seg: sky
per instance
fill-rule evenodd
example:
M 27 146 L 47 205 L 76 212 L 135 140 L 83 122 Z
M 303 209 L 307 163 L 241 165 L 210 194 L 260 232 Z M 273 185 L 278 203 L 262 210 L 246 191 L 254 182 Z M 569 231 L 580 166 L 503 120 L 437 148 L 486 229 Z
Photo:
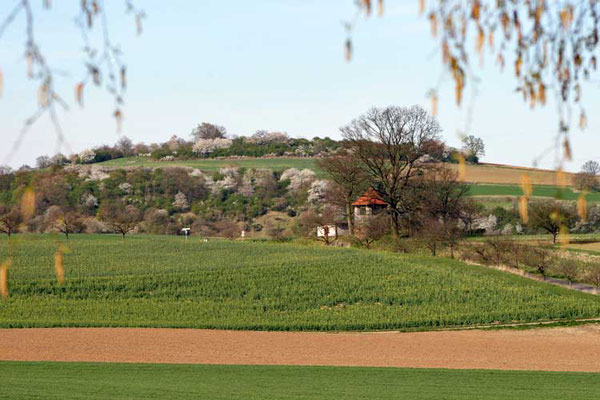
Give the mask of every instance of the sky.
M 344 60 L 345 31 L 342 22 L 353 19 L 356 11 L 353 0 L 225 0 L 136 1 L 146 12 L 142 35 L 137 36 L 134 18 L 125 13 L 124 0 L 114 0 L 108 3 L 108 22 L 112 39 L 123 51 L 128 73 L 122 134 L 137 142 L 164 142 L 174 135 L 189 139 L 191 130 L 198 123 L 209 122 L 225 126 L 230 135 L 249 135 L 260 129 L 286 132 L 293 137 L 327 136 L 340 139 L 339 128 L 374 106 L 419 104 L 429 110 L 431 106 L 426 93 L 440 82 L 438 118 L 447 144 L 460 147 L 459 131 L 483 138 L 487 154 L 481 161 L 527 166 L 554 143 L 558 122 L 553 104 L 532 111 L 514 90 L 515 82 L 510 70 L 500 72 L 488 54 L 483 66 L 476 65 L 474 70 L 479 79 L 476 98 L 471 102 L 471 88 L 466 89 L 467 100 L 458 108 L 454 101 L 453 83 L 443 68 L 436 40 L 432 39 L 426 18 L 419 16 L 417 0 L 386 0 L 385 16 L 360 17 L 353 33 L 353 60 L 349 63 Z M 84 74 L 81 36 L 74 22 L 78 1 L 54 1 L 51 10 L 36 9 L 36 35 L 49 63 L 57 72 L 57 88 L 71 107 L 59 119 L 67 141 L 59 150 L 54 128 L 45 116 L 29 129 L 16 153 L 9 153 L 26 120 L 37 108 L 37 83 L 27 79 L 24 52 L 24 17 L 20 15 L 0 38 L 0 65 L 4 78 L 3 95 L 0 99 L 0 162 L 16 168 L 24 164 L 35 165 L 35 157 L 61 152 L 67 154 L 103 144 L 114 144 L 119 138 L 113 117 L 114 101 L 105 91 L 91 86 L 84 89 L 84 108 L 78 107 L 74 97 L 75 87 Z M 585 132 L 574 129 L 571 137 L 574 159 L 565 169 L 575 171 L 588 159 L 600 160 L 600 91 L 597 83 L 585 86 L 585 102 L 589 123 Z M 0 8 L 1 22 L 17 0 L 5 0 Z M 554 154 L 548 154 L 537 166 L 556 168 Z

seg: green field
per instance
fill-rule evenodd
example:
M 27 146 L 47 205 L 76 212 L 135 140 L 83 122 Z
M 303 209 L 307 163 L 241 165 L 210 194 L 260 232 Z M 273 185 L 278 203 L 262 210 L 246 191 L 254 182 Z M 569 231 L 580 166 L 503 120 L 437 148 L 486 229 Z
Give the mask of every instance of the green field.
M 132 157 L 128 158 L 122 158 L 108 161 L 97 164 L 102 166 L 119 167 L 135 166 L 152 167 L 179 166 L 186 166 L 196 168 L 208 172 L 216 171 L 225 167 L 252 168 L 260 168 L 271 169 L 277 171 L 282 171 L 289 168 L 306 169 L 310 169 L 316 172 L 318 176 L 323 176 L 323 174 L 316 165 L 316 159 L 312 158 L 287 158 L 283 157 L 277 158 L 259 158 L 237 159 L 199 159 L 193 160 L 159 161 L 145 157 Z
M 0 399 L 66 399 L 83 398 L 106 399 L 262 399 L 320 399 L 483 399 L 525 399 L 529 400 L 574 399 L 596 399 L 600 390 L 600 374 L 581 373 L 516 371 L 424 369 L 333 367 L 255 366 L 135 364 L 93 363 L 0 362 Z
M 193 236 L 188 242 L 177 236 L 130 236 L 123 240 L 114 235 L 74 235 L 67 244 L 73 252 L 65 256 L 66 284 L 59 287 L 54 276 L 53 255 L 56 249 L 56 236 L 23 236 L 15 248 L 15 260 L 9 279 L 10 299 L 0 301 L 0 327 L 105 326 L 178 327 L 265 330 L 321 330 L 432 329 L 444 327 L 503 322 L 585 318 L 600 316 L 600 298 L 493 270 L 448 259 L 361 250 L 285 244 L 213 240 L 205 243 Z M 1 240 L 0 255 L 8 254 L 7 240 Z
M 519 196 L 523 195 L 522 188 L 518 185 L 499 185 L 477 184 L 470 184 L 470 196 Z M 577 200 L 581 194 L 569 188 L 562 188 L 554 186 L 533 185 L 532 195 L 535 197 L 550 197 L 562 200 Z M 586 195 L 586 200 L 589 202 L 600 202 L 600 193 L 590 193 Z

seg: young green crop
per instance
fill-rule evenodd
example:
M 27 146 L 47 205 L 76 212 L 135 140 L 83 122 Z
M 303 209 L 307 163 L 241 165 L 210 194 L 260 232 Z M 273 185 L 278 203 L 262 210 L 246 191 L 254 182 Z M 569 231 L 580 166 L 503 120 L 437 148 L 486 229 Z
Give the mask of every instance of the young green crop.
M 192 236 L 187 242 L 181 237 L 165 236 L 131 236 L 123 240 L 113 235 L 76 235 L 66 243 L 72 252 L 65 255 L 65 285 L 56 283 L 53 257 L 57 244 L 51 236 L 25 236 L 17 246 L 9 276 L 10 298 L 0 301 L 0 327 L 78 326 L 129 326 L 280 330 L 334 330 L 423 329 L 503 322 L 586 318 L 600 316 L 600 298 L 453 260 L 350 249 L 234 241 L 202 241 Z M 6 240 L 0 244 L 0 259 L 8 253 Z
M 600 374 L 561 372 L 380 368 L 279 366 L 205 365 L 87 363 L 0 362 L 0 375 L 2 379 L 0 398 L 13 399 L 79 399 L 84 398 L 105 399 L 228 399 L 294 400 L 309 399 L 321 400 L 332 399 L 411 399 L 499 400 L 503 399 L 546 400 L 571 399 L 597 399 L 600 388 Z

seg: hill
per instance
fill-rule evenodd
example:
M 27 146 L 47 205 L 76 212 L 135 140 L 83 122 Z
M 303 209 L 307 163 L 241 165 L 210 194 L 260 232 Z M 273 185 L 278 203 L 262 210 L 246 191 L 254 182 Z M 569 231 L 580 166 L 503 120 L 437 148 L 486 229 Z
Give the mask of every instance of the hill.
M 109 326 L 156 327 L 180 327 L 261 330 L 355 330 L 406 329 L 425 330 L 442 327 L 596 317 L 600 316 L 600 298 L 505 273 L 448 259 L 351 249 L 240 241 L 204 241 L 196 237 L 186 240 L 173 236 L 132 236 L 123 240 L 113 235 L 77 235 L 67 242 L 72 253 L 65 255 L 66 284 L 56 284 L 53 255 L 56 250 L 56 238 L 49 235 L 28 235 L 17 244 L 13 267 L 10 271 L 10 298 L 0 303 L 0 327 Z M 7 240 L 0 243 L 0 253 L 7 253 Z

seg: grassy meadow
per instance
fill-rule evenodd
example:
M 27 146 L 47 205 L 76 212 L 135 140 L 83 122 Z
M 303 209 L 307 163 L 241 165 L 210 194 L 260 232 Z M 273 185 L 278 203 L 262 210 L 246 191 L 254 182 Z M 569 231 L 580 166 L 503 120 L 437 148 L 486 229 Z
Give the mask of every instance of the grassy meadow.
M 600 388 L 600 374 L 583 373 L 517 371 L 427 369 L 336 367 L 269 366 L 199 365 L 30 362 L 0 362 L 0 375 L 2 379 L 1 399 L 30 399 L 34 398 L 53 399 L 89 398 L 102 399 L 160 399 L 169 398 L 186 399 L 199 398 L 222 399 L 286 399 L 290 400 L 311 399 L 462 399 L 525 399 L 529 400 L 576 399 L 596 399 Z
M 448 259 L 354 249 L 257 242 L 215 240 L 204 242 L 194 236 L 186 242 L 181 236 L 129 236 L 123 240 L 115 235 L 73 235 L 66 244 L 72 252 L 65 255 L 66 283 L 60 286 L 55 279 L 54 260 L 58 237 L 47 235 L 22 235 L 13 237 L 10 249 L 5 238 L 0 245 L 0 258 L 13 253 L 14 263 L 9 272 L 10 298 L 0 301 L 0 327 L 107 326 L 208 328 L 263 330 L 354 330 L 403 329 L 421 330 L 480 324 L 600 317 L 600 298 L 501 272 Z
M 289 157 L 267 158 L 216 159 L 200 159 L 169 161 L 159 161 L 146 157 L 131 157 L 112 160 L 97 164 L 110 167 L 155 167 L 178 166 L 184 166 L 196 168 L 206 172 L 213 172 L 225 167 L 248 168 L 260 168 L 271 169 L 277 171 L 282 171 L 289 168 L 306 169 L 311 169 L 319 176 L 324 176 L 323 172 L 318 168 L 315 158 L 297 158 Z

